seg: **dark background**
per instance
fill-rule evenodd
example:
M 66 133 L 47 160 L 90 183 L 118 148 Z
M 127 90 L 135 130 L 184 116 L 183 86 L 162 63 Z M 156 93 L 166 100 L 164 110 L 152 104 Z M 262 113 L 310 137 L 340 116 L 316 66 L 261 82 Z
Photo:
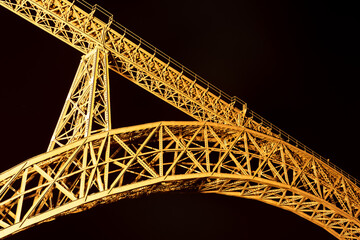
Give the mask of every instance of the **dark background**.
M 117 21 L 230 95 L 235 95 L 247 102 L 250 108 L 360 180 L 358 148 L 358 80 L 358 68 L 355 64 L 355 49 L 359 41 L 355 36 L 358 29 L 355 17 L 355 6 L 349 1 L 242 1 L 104 1 L 88 1 L 93 4 L 97 3 L 112 13 Z M 81 213 L 59 218 L 54 222 L 42 224 L 13 236 L 8 239 L 220 239 L 315 239 L 335 239 L 324 230 L 292 213 L 256 201 L 213 195 L 189 194 L 172 194 L 155 195 L 135 200 L 124 200 Z M 79 52 L 7 10 L 0 7 L 1 48 L 0 63 L 2 144 L 0 148 L 2 153 L 0 172 L 33 156 L 45 152 L 81 56 Z M 120 76 L 110 73 L 113 128 L 164 120 L 192 120 L 188 116 L 144 91 Z

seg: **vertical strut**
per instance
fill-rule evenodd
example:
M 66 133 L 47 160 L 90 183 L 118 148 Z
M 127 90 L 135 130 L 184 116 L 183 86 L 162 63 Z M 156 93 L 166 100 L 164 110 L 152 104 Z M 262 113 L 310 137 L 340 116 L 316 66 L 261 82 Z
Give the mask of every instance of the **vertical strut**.
M 108 60 L 107 51 L 98 46 L 95 49 L 82 57 L 80 64 L 67 97 L 61 114 L 54 132 L 49 145 L 48 150 L 49 151 L 96 133 L 111 130 L 110 104 L 109 87 Z

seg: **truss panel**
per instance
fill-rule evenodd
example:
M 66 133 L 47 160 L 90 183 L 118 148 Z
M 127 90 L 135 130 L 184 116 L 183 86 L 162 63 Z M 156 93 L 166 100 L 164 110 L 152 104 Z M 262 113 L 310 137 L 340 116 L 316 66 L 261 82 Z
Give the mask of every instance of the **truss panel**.
M 110 69 L 121 75 L 187 114 L 200 121 L 208 121 L 236 125 L 243 125 L 270 133 L 271 131 L 250 118 L 245 119 L 246 107 L 239 109 L 234 106 L 236 98 L 229 102 L 223 100 L 227 95 L 221 92 L 215 93 L 211 84 L 198 77 L 194 77 L 182 66 L 178 66 L 171 60 L 164 61 L 160 59 L 162 53 L 157 54 L 153 47 L 145 43 L 136 43 L 138 37 L 125 29 L 119 25 L 112 22 L 110 17 L 108 24 L 94 17 L 95 7 L 91 12 L 87 12 L 71 2 L 63 0 L 24 0 L 20 1 L 12 0 L 0 0 L 1 5 L 85 54 L 92 50 L 96 46 L 101 45 L 110 53 L 109 62 Z
M 108 66 L 107 53 L 99 48 L 95 48 L 94 50 L 83 56 L 72 85 L 67 97 L 65 104 L 49 145 L 48 150 L 49 151 L 57 147 L 65 145 L 98 132 L 107 131 L 111 129 L 109 89 Z
M 318 225 L 340 239 L 358 239 L 360 235 L 360 188 L 335 170 L 317 160 L 311 155 L 303 152 L 284 141 L 243 127 L 232 127 L 228 125 L 200 122 L 158 122 L 148 124 L 118 129 L 93 135 L 35 157 L 24 162 L 0 175 L 0 236 L 5 237 L 44 221 L 49 221 L 60 215 L 83 211 L 96 205 L 161 191 L 189 190 L 205 193 L 215 193 L 258 200 L 290 211 Z

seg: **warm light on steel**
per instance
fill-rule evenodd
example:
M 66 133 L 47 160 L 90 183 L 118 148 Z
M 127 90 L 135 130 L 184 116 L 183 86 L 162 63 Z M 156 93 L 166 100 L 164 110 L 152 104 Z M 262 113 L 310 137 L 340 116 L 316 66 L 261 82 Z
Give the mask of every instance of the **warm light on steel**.
M 104 50 L 97 47 L 83 57 L 80 64 L 68 95 L 65 104 L 49 145 L 48 152 L 58 146 L 62 146 L 99 132 L 111 130 L 109 92 L 108 65 L 107 52 Z
M 230 97 L 115 22 L 110 14 L 99 7 L 92 7 L 83 1 L 72 2 L 64 0 L 0 0 L 1 5 L 85 54 L 81 61 L 53 135 L 47 152 L 27 160 L 0 174 L 0 239 L 40 223 L 52 220 L 59 216 L 86 210 L 97 205 L 153 193 L 180 190 L 190 190 L 202 193 L 215 193 L 253 199 L 290 211 L 321 227 L 339 239 L 360 239 L 360 190 L 358 181 L 329 162 L 247 108 L 245 103 L 234 97 Z M 115 72 L 197 120 L 193 122 L 159 122 L 111 130 L 109 83 L 109 68 Z M 107 17 L 107 22 L 103 22 L 96 15 L 97 11 Z

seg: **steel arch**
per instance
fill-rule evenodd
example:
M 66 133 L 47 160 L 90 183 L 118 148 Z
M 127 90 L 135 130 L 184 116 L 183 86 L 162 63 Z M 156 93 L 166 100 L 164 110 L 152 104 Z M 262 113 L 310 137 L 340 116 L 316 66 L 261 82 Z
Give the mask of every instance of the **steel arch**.
M 97 205 L 160 191 L 189 190 L 205 193 L 215 193 L 253 199 L 290 211 L 318 225 L 340 239 L 358 239 L 360 235 L 359 204 L 360 190 L 358 186 L 322 161 L 282 140 L 245 128 L 205 122 L 158 122 L 117 129 L 94 135 L 32 158 L 0 174 L 0 237 L 8 236 L 42 222 L 53 220 L 58 216 L 83 211 Z

